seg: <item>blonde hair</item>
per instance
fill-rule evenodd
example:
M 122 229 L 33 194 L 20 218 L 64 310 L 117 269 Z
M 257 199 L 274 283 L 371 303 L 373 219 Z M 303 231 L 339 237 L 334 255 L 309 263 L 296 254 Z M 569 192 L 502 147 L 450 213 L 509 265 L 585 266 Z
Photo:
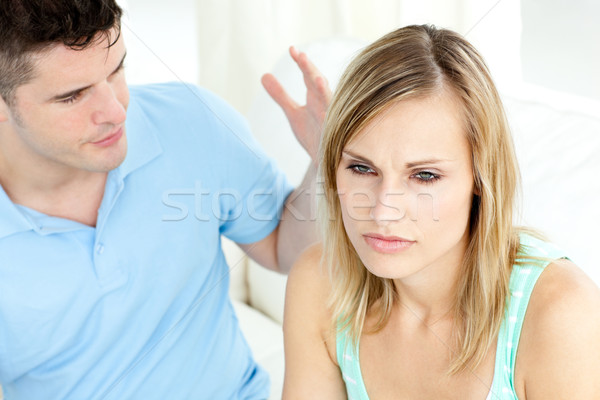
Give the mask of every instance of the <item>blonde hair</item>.
M 458 282 L 454 308 L 456 349 L 448 373 L 455 374 L 469 367 L 475 368 L 483 359 L 498 333 L 504 313 L 509 287 L 510 272 L 519 246 L 518 229 L 513 226 L 514 204 L 519 181 L 519 173 L 511 137 L 502 104 L 487 67 L 477 50 L 457 33 L 427 25 L 404 27 L 386 35 L 367 47 L 353 60 L 344 73 L 335 93 L 326 118 L 320 156 L 324 193 L 323 215 L 324 263 L 329 269 L 332 280 L 331 306 L 338 331 L 347 330 L 355 346 L 361 336 L 367 313 L 376 317 L 375 331 L 380 330 L 387 322 L 394 302 L 398 297 L 392 280 L 375 276 L 366 269 L 354 249 L 344 229 L 340 204 L 337 192 L 336 174 L 344 148 L 365 126 L 393 102 L 427 96 L 449 87 L 461 99 L 468 141 L 471 147 L 475 193 L 471 209 L 468 247 L 464 258 L 463 271 Z

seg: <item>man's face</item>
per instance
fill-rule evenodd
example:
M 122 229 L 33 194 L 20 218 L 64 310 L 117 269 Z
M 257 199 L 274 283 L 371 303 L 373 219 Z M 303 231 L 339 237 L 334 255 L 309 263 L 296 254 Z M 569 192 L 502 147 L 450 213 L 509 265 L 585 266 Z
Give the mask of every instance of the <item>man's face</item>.
M 125 128 L 126 111 L 129 99 L 123 68 L 123 61 L 126 51 L 122 37 L 112 46 L 107 48 L 110 39 L 104 36 L 85 50 L 74 50 L 58 44 L 34 56 L 34 79 L 16 89 L 14 103 L 8 110 L 8 114 L 0 128 L 5 137 L 1 138 L 4 144 L 10 147 L 11 159 L 28 163 L 30 168 L 43 168 L 47 171 L 55 171 L 60 174 L 80 170 L 95 172 L 106 172 L 119 166 L 125 158 L 127 147 Z M 111 34 L 112 41 L 117 33 L 113 30 Z

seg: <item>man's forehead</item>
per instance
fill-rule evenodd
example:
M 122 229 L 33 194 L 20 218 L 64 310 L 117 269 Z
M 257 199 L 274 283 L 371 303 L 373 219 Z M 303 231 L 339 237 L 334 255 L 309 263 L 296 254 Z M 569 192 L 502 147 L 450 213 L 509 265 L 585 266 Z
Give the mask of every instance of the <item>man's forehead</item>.
M 111 70 L 118 66 L 126 52 L 122 36 L 115 42 L 116 37 L 111 35 L 110 38 L 105 32 L 102 37 L 95 39 L 93 43 L 82 49 L 72 48 L 60 43 L 53 44 L 39 52 L 32 54 L 32 61 L 33 69 L 32 80 L 41 79 L 48 80 L 52 82 L 56 82 L 62 79 L 76 78 L 79 74 L 91 76 L 95 69 L 101 69 Z
M 72 46 L 68 46 L 61 42 L 57 42 L 49 45 L 40 51 L 36 52 L 32 54 L 32 59 L 37 62 L 47 62 L 53 59 L 63 59 L 66 57 L 77 57 L 81 55 L 88 57 L 91 55 L 103 54 L 107 60 L 111 53 L 124 53 L 124 43 L 120 31 L 112 30 L 107 32 L 99 32 L 85 47 Z

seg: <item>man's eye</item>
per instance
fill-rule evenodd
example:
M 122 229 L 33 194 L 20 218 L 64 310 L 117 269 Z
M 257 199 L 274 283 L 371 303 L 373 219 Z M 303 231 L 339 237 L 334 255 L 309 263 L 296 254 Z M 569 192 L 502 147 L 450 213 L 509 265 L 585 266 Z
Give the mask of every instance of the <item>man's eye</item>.
M 59 101 L 59 102 L 63 103 L 68 104 L 75 102 L 81 95 L 80 91 L 66 98 Z

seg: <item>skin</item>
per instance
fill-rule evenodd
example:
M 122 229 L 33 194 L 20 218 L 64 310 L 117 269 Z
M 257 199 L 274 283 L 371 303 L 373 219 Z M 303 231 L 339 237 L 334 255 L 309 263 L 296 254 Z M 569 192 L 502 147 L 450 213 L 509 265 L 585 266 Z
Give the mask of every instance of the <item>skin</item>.
M 98 40 L 91 46 L 81 50 L 73 50 L 59 43 L 34 55 L 35 65 L 33 79 L 15 90 L 15 104 L 10 107 L 0 97 L 0 183 L 12 201 L 49 215 L 70 219 L 91 226 L 96 226 L 97 212 L 102 200 L 107 174 L 123 162 L 127 149 L 125 122 L 129 96 L 123 69 L 123 62 L 126 52 L 122 36 L 109 48 L 106 34 L 99 34 Z M 317 240 L 314 219 L 310 219 L 313 197 L 304 195 L 314 187 L 316 168 L 311 165 L 303 182 L 287 200 L 280 224 L 271 234 L 258 242 L 239 245 L 247 254 L 263 266 L 286 273 L 300 253 Z M 308 91 L 306 105 L 302 106 L 292 103 L 274 77 L 264 79 L 265 87 L 285 111 L 298 138 L 315 158 L 317 149 L 311 143 L 318 143 L 325 106 L 329 101 L 330 94 L 325 80 L 303 53 L 291 52 L 304 75 Z M 114 29 L 109 38 L 117 37 Z
M 317 230 L 314 218 L 317 188 L 316 183 L 317 168 L 316 161 L 319 141 L 327 107 L 331 98 L 331 93 L 326 79 L 310 60 L 305 53 L 297 51 L 293 46 L 289 50 L 290 55 L 302 73 L 307 92 L 305 105 L 301 105 L 297 103 L 289 96 L 280 83 L 272 74 L 265 74 L 261 81 L 266 91 L 281 108 L 285 114 L 296 138 L 307 152 L 313 161 L 309 167 L 302 182 L 286 200 L 280 223 L 274 232 L 262 241 L 251 245 L 239 245 L 243 250 L 262 265 L 280 272 L 287 273 L 300 254 L 317 241 Z
M 320 135 L 306 134 L 321 130 L 332 94 L 326 79 L 308 58 L 306 54 L 292 46 L 289 50 L 290 55 L 302 72 L 305 85 L 307 89 L 306 104 L 301 106 L 291 98 L 276 78 L 270 73 L 263 75 L 261 81 L 266 91 L 283 110 L 298 140 L 314 161 L 317 157 Z
M 453 319 L 449 311 L 466 244 L 468 218 L 473 192 L 473 184 L 470 148 L 465 138 L 458 102 L 451 91 L 445 90 L 426 98 L 404 100 L 392 105 L 348 144 L 337 172 L 337 179 L 345 229 L 363 263 L 375 275 L 393 279 L 401 299 L 393 305 L 390 320 L 380 332 L 363 335 L 360 340 L 361 371 L 371 400 L 392 399 L 485 399 L 492 383 L 496 348 L 494 342 L 479 367 L 450 377 L 445 375 L 451 359 Z M 533 292 L 523 327 L 516 365 L 516 388 L 519 399 L 535 399 L 597 398 L 600 394 L 600 294 L 598 288 L 571 262 L 562 260 L 551 263 L 542 274 Z M 320 264 L 321 248 L 313 247 L 292 268 L 288 282 L 284 323 L 286 366 L 284 399 L 326 398 L 346 399 L 345 387 L 336 360 L 335 338 L 330 311 L 325 306 L 331 289 L 327 275 Z M 375 250 L 364 237 L 373 234 L 403 237 L 409 241 L 404 250 L 390 254 Z M 431 211 L 418 201 L 422 193 L 428 194 L 434 205 Z M 368 315 L 364 326 L 368 329 L 376 322 Z
M 34 79 L 16 89 L 14 106 L 10 109 L 2 100 L 0 109 L 0 183 L 14 202 L 48 214 L 72 219 L 90 225 L 94 225 L 108 171 L 118 166 L 125 158 L 127 146 L 126 134 L 124 126 L 129 96 L 122 67 L 125 49 L 122 37 L 107 50 L 107 38 L 101 38 L 96 45 L 81 51 L 76 51 L 59 44 L 35 56 L 36 65 Z M 121 139 L 106 147 L 98 143 L 108 137 L 119 135 Z M 89 193 L 93 194 L 89 200 L 85 200 Z
M 457 100 L 445 92 L 429 98 L 404 101 L 394 104 L 345 147 L 337 173 L 337 183 L 344 225 L 349 238 L 365 266 L 375 275 L 392 279 L 405 298 L 407 305 L 424 316 L 437 314 L 436 307 L 444 314 L 454 286 L 445 283 L 455 281 L 468 241 L 468 223 L 473 193 L 473 181 L 469 145 L 463 133 L 463 123 L 456 115 L 461 115 Z M 374 251 L 367 241 L 375 235 L 394 236 L 405 239 L 406 249 L 393 254 Z M 439 297 L 432 305 L 431 296 Z M 427 299 L 419 298 L 426 293 Z

